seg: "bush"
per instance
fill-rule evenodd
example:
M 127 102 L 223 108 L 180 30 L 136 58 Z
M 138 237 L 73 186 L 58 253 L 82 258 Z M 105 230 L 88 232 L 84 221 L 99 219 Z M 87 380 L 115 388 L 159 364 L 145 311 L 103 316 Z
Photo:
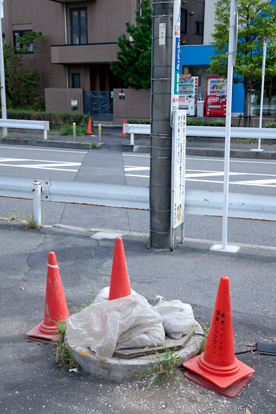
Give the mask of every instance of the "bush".
M 267 128 L 276 128 L 276 122 L 269 122 L 265 123 L 264 127 Z
M 224 127 L 225 125 L 225 121 L 205 120 L 206 119 L 196 118 L 194 119 L 187 119 L 187 125 L 190 126 L 211 126 Z M 127 122 L 129 124 L 150 124 L 150 120 L 132 119 L 128 119 Z
M 36 120 L 49 121 L 50 127 L 51 130 L 60 129 L 63 125 L 76 123 L 76 125 L 83 126 L 87 127 L 88 121 L 91 116 L 78 113 L 74 114 L 66 112 L 55 113 L 51 113 L 40 111 L 35 111 L 24 109 L 26 110 L 11 109 L 7 109 L 7 117 L 10 119 Z

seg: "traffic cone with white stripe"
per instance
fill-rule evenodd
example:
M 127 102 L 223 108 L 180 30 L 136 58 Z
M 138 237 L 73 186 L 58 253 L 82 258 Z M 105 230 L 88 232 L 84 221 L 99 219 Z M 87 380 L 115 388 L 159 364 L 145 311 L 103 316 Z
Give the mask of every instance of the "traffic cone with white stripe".
M 65 297 L 58 267 L 56 257 L 54 252 L 50 252 L 48 256 L 47 281 L 46 288 L 44 319 L 42 322 L 27 333 L 27 338 L 34 340 L 49 342 L 53 340 L 57 334 L 56 321 L 66 320 L 69 316 L 69 314 Z

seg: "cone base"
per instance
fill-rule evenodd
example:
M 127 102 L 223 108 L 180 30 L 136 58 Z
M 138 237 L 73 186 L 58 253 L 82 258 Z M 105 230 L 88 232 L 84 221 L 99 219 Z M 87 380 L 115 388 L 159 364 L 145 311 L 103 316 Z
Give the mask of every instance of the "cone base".
M 217 387 L 221 388 L 225 388 L 229 387 L 248 375 L 253 375 L 255 371 L 251 368 L 239 361 L 235 357 L 235 364 L 237 368 L 232 374 L 230 369 L 229 371 L 227 367 L 220 366 L 217 368 L 221 368 L 221 372 L 206 372 L 200 368 L 199 363 L 204 367 L 204 361 L 203 359 L 204 353 L 193 358 L 188 361 L 184 362 L 183 366 L 187 369 L 198 375 L 205 380 L 213 384 Z
M 27 333 L 27 337 L 32 340 L 37 341 L 47 342 L 51 342 L 55 339 L 56 335 L 56 330 L 55 326 L 52 330 L 50 329 L 49 328 L 49 333 L 42 332 L 41 327 L 42 329 L 43 322 L 41 323 L 32 329 Z
M 202 366 L 204 365 L 203 358 L 204 353 L 200 355 L 195 357 L 190 360 L 186 361 L 183 366 L 194 374 L 199 376 L 204 381 L 208 382 L 214 386 L 220 389 L 225 389 L 237 383 L 249 375 L 251 376 L 246 380 L 246 383 L 255 371 L 251 368 L 236 359 L 235 360 L 235 364 L 238 369 L 235 373 L 231 373 L 228 367 L 219 366 L 220 372 L 209 373 L 200 368 L 199 363 L 200 362 Z
M 235 397 L 249 380 L 252 377 L 253 373 L 249 374 L 234 384 L 230 386 L 225 388 L 221 388 L 217 386 L 211 382 L 203 378 L 199 375 L 191 371 L 187 371 L 184 375 L 188 379 L 202 386 L 218 393 L 224 395 L 228 397 Z

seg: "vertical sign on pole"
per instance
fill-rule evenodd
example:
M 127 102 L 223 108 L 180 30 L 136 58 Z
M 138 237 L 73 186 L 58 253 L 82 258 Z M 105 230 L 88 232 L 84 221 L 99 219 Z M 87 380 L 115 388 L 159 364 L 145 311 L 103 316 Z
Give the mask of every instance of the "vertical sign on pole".
M 174 231 L 179 225 L 183 226 L 185 215 L 184 206 L 185 208 L 185 175 L 186 153 L 186 110 L 178 110 L 173 115 L 173 123 L 172 146 L 172 163 L 171 186 L 171 251 L 174 247 Z
M 173 26 L 172 47 L 172 62 L 171 85 L 171 127 L 173 127 L 173 118 L 172 114 L 179 109 L 179 84 L 180 62 L 180 27 L 181 5 L 180 0 L 174 0 Z

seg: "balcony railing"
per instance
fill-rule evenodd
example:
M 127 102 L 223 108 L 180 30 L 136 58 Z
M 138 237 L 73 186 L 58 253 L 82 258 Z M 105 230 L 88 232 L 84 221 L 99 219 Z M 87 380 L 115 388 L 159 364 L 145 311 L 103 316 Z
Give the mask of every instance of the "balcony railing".
M 111 61 L 117 61 L 117 57 L 118 47 L 116 42 L 111 42 L 107 43 L 94 43 L 83 45 L 55 45 L 51 46 L 51 63 L 56 64 L 91 63 L 108 63 Z

